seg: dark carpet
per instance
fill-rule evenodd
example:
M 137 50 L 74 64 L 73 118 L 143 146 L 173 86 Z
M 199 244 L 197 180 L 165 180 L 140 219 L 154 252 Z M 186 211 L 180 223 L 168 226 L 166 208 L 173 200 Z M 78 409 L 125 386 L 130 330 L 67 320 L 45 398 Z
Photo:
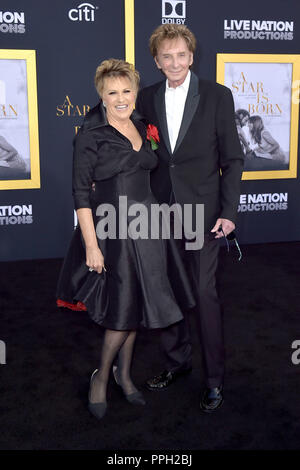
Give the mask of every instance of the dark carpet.
M 193 371 L 188 377 L 179 379 L 170 389 L 163 392 L 144 392 L 148 403 L 146 407 L 135 407 L 126 402 L 111 380 L 109 387 L 109 409 L 104 419 L 99 423 L 87 410 L 87 397 L 90 373 L 97 367 L 102 335 L 102 329 L 88 318 L 86 313 L 56 309 L 54 294 L 61 260 L 26 261 L 2 263 L 0 267 L 1 280 L 0 291 L 1 310 L 0 339 L 6 343 L 6 364 L 0 365 L 0 450 L 33 449 L 37 450 L 150 449 L 162 450 L 225 449 L 299 449 L 300 423 L 300 365 L 294 365 L 291 360 L 293 340 L 300 339 L 300 242 L 289 243 L 243 246 L 243 261 L 238 262 L 236 252 L 222 249 L 220 268 L 220 285 L 224 310 L 227 363 L 224 404 L 216 413 L 208 415 L 199 412 L 199 399 L 203 384 L 200 347 L 197 337 L 194 319 L 191 314 L 194 355 Z M 156 331 L 141 331 L 138 337 L 133 366 L 133 376 L 137 385 L 142 388 L 146 378 L 161 371 L 163 366 L 160 359 L 158 335 Z

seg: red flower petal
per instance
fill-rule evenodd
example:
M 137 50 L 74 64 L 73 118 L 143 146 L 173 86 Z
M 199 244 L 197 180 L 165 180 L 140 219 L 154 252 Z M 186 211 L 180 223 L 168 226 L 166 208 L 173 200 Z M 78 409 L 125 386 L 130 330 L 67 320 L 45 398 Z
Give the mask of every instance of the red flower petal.
M 158 131 L 157 127 L 151 124 L 148 124 L 147 129 L 147 139 L 150 140 L 151 140 L 151 138 L 156 142 L 160 142 L 159 134 Z
M 81 302 L 78 302 L 75 304 L 64 301 L 60 299 L 57 299 L 56 303 L 58 307 L 63 307 L 68 308 L 74 311 L 87 311 L 86 305 Z

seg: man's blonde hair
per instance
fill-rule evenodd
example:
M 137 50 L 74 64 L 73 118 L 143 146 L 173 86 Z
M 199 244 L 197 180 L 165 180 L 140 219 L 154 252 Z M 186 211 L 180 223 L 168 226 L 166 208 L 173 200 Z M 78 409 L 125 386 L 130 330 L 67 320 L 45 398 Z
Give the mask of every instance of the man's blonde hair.
M 104 80 L 107 78 L 111 78 L 124 77 L 128 78 L 137 92 L 138 90 L 140 78 L 139 73 L 135 69 L 133 65 L 123 60 L 111 58 L 103 61 L 97 68 L 95 76 L 94 81 L 96 89 L 101 98 L 104 86 Z
M 185 25 L 169 24 L 163 24 L 156 28 L 152 34 L 149 41 L 149 46 L 151 54 L 155 58 L 157 55 L 158 49 L 161 44 L 163 40 L 171 40 L 180 38 L 184 39 L 190 52 L 194 53 L 196 48 L 196 39 L 194 35 Z

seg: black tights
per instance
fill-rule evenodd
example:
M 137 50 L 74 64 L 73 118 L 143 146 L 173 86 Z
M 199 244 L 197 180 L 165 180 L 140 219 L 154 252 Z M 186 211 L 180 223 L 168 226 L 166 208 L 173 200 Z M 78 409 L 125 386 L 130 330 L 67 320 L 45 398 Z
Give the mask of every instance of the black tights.
M 136 335 L 136 331 L 119 331 L 106 329 L 102 348 L 100 366 L 98 372 L 94 377 L 91 389 L 90 399 L 92 403 L 99 402 L 106 402 L 106 394 L 108 381 L 111 368 L 115 358 L 118 354 L 117 367 L 117 378 L 118 382 L 122 387 L 125 394 L 135 393 L 136 389 L 130 377 L 130 369 Z

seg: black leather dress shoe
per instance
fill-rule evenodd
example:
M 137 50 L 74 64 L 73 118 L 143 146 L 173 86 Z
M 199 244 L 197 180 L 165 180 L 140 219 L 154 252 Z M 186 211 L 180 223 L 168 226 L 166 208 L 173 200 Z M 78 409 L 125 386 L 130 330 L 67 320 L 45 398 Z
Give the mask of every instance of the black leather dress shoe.
M 210 413 L 215 411 L 216 410 L 222 405 L 223 401 L 223 387 L 221 386 L 219 387 L 211 388 L 207 388 L 204 392 L 204 393 L 200 402 L 200 408 L 202 411 Z
M 188 373 L 193 369 L 191 368 L 185 370 L 174 372 L 164 370 L 161 374 L 154 377 L 150 379 L 146 382 L 146 386 L 148 390 L 155 391 L 163 391 L 180 376 L 186 375 Z

